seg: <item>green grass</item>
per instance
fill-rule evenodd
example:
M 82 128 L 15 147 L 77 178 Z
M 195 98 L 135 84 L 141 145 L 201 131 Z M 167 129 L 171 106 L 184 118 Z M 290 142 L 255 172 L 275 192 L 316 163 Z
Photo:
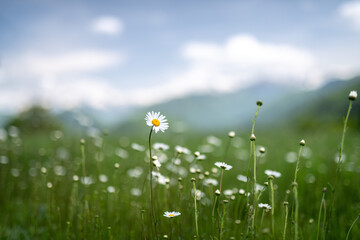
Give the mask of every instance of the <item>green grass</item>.
M 190 178 L 195 178 L 196 189 L 203 193 L 197 196 L 197 216 L 200 239 L 218 239 L 218 217 L 222 218 L 222 239 L 279 239 L 283 234 L 285 215 L 284 201 L 289 202 L 289 215 L 287 224 L 286 239 L 294 239 L 294 202 L 292 188 L 296 162 L 289 163 L 285 159 L 290 158 L 298 153 L 300 139 L 306 139 L 306 145 L 303 150 L 297 177 L 299 210 L 299 239 L 316 239 L 318 226 L 319 208 L 323 194 L 323 186 L 328 189 L 325 195 L 325 206 L 329 206 L 332 195 L 331 188 L 335 181 L 337 163 L 334 159 L 339 147 L 342 123 L 325 131 L 293 131 L 285 126 L 279 129 L 256 131 L 256 146 L 265 146 L 266 152 L 257 163 L 257 183 L 264 185 L 269 179 L 263 172 L 267 169 L 275 170 L 282 173 L 282 177 L 273 179 L 274 189 L 274 229 L 276 238 L 272 237 L 271 211 L 266 212 L 258 208 L 254 220 L 255 228 L 250 227 L 253 205 L 252 193 L 249 200 L 250 206 L 246 206 L 246 196 L 239 194 L 239 189 L 246 189 L 246 183 L 237 180 L 237 174 L 247 175 L 248 171 L 250 144 L 250 129 L 233 129 L 238 135 L 232 140 L 225 159 L 223 158 L 229 141 L 227 133 L 208 132 L 208 135 L 215 135 L 222 141 L 221 145 L 208 144 L 207 135 L 188 132 L 177 134 L 169 132 L 153 134 L 152 143 L 163 142 L 169 145 L 170 149 L 166 151 L 153 150 L 152 154 L 168 160 L 162 164 L 159 172 L 170 179 L 170 184 L 153 184 L 155 217 L 160 240 L 165 235 L 174 239 L 193 239 L 196 234 L 195 213 L 193 185 Z M 149 165 L 149 156 L 147 144 L 148 129 L 142 134 L 143 138 L 134 138 L 114 135 L 110 132 L 107 136 L 100 134 L 96 137 L 78 136 L 66 131 L 58 139 L 49 131 L 24 132 L 0 142 L 0 154 L 1 158 L 0 171 L 0 239 L 154 239 L 150 214 Z M 346 159 L 342 165 L 336 189 L 335 201 L 329 231 L 329 239 L 345 239 L 349 228 L 360 212 L 360 193 L 358 185 L 360 181 L 360 135 L 350 125 L 345 139 L 344 152 Z M 203 181 L 208 178 L 215 178 L 219 184 L 221 171 L 213 164 L 218 161 L 233 165 L 232 169 L 224 172 L 221 200 L 218 204 L 215 191 L 219 186 L 206 186 Z M 182 154 L 178 157 L 181 161 L 174 172 L 170 171 L 168 166 L 176 154 L 175 145 L 180 145 L 206 155 L 206 160 L 196 160 L 193 155 Z M 93 178 L 93 184 L 86 186 L 79 181 L 74 181 L 74 175 L 82 177 L 82 159 L 80 138 L 84 138 L 86 142 L 84 146 L 86 167 L 86 175 Z M 271 203 L 270 185 L 260 196 L 258 203 Z M 178 211 L 182 214 L 172 220 L 162 216 L 165 211 Z M 356 239 L 360 234 L 360 229 L 355 223 L 348 239 Z M 320 217 L 319 240 L 324 238 L 324 220 Z M 130 145 L 135 142 L 144 146 L 146 151 L 135 151 Z M 235 190 L 231 196 L 223 194 L 228 189 Z M 215 221 L 211 218 L 215 203 Z M 226 208 L 222 200 L 228 200 Z M 134 178 L 134 172 L 140 173 Z M 101 174 L 103 182 L 98 179 Z M 250 182 L 249 191 L 253 188 Z M 253 169 L 251 168 L 251 182 Z

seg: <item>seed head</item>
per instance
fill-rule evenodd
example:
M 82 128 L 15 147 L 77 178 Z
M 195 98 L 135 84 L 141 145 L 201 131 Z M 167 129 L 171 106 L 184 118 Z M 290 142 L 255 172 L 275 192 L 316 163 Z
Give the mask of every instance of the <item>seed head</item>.
M 256 102 L 257 106 L 262 106 L 263 104 L 264 103 L 260 100 L 259 100 Z
M 221 195 L 221 193 L 219 189 L 218 188 L 215 192 L 216 195 L 219 196 Z
M 227 200 L 223 200 L 223 203 L 226 204 L 230 201 Z
M 195 182 L 195 178 L 191 178 L 191 182 Z
M 284 206 L 288 205 L 288 203 L 289 202 L 285 201 L 283 202 Z
M 327 188 L 325 187 L 321 190 L 325 193 L 327 190 Z
M 158 157 L 156 156 L 152 156 L 152 160 L 154 161 L 158 159 Z
M 301 146 L 305 146 L 305 140 L 304 139 L 300 141 L 300 144 Z
M 183 179 L 180 177 L 178 178 L 178 182 L 182 182 Z
M 81 139 L 80 141 L 81 145 L 85 145 L 85 139 Z
M 195 157 L 199 157 L 200 156 L 200 152 L 196 151 L 194 154 Z

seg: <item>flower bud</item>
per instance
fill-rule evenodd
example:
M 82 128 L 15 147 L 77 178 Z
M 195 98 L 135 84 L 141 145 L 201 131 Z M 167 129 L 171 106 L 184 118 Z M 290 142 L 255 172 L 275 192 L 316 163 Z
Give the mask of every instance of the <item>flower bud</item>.
M 236 134 L 235 133 L 234 131 L 230 131 L 228 134 L 228 135 L 230 138 L 234 138 Z
M 250 138 L 251 141 L 255 141 L 256 139 L 255 135 L 253 133 Z

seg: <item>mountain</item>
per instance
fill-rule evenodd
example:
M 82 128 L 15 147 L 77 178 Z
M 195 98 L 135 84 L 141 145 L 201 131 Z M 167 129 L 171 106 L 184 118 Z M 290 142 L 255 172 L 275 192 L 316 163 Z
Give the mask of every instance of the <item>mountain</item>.
M 347 96 L 351 90 L 356 90 L 360 89 L 360 76 L 346 81 L 335 79 L 318 89 L 309 91 L 302 90 L 288 86 L 269 83 L 262 83 L 247 89 L 243 89 L 232 93 L 224 94 L 213 94 L 193 96 L 172 100 L 168 102 L 137 110 L 125 121 L 118 125 L 117 131 L 128 134 L 135 132 L 139 127 L 144 125 L 144 119 L 146 112 L 153 111 L 159 111 L 167 117 L 171 125 L 175 126 L 175 132 L 180 124 L 183 129 L 184 124 L 189 131 L 225 131 L 242 129 L 246 131 L 250 128 L 257 107 L 255 102 L 260 99 L 264 102 L 259 112 L 259 116 L 257 120 L 257 129 L 274 128 L 280 128 L 285 125 L 292 128 L 296 128 L 301 130 L 305 128 L 309 130 L 329 124 L 339 126 L 342 118 L 346 113 L 348 102 Z M 354 104 L 353 110 L 350 121 L 359 122 L 360 117 L 358 109 L 360 104 Z

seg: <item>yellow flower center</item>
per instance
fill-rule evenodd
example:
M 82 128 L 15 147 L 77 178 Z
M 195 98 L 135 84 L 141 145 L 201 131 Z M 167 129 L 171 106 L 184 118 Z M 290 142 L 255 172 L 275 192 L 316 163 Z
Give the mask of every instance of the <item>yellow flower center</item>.
M 176 215 L 174 214 L 169 214 L 170 217 L 174 217 Z
M 152 122 L 153 125 L 157 127 L 160 125 L 160 121 L 157 119 L 153 119 Z

